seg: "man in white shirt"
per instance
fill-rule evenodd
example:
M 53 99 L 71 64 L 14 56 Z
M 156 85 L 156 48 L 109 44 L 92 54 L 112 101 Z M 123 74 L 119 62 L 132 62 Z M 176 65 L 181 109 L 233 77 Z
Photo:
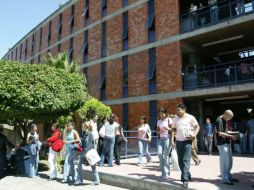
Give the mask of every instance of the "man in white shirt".
M 94 147 L 97 151 L 99 136 L 97 123 L 98 119 L 98 115 L 96 113 L 90 121 L 90 123 L 92 127 L 92 132 L 94 139 Z
M 177 108 L 177 116 L 174 118 L 173 123 L 171 141 L 172 145 L 175 146 L 174 139 L 175 133 L 176 135 L 176 146 L 178 157 L 179 166 L 181 171 L 181 180 L 183 183 L 183 187 L 186 188 L 188 187 L 188 183 L 191 179 L 191 176 L 189 171 L 190 167 L 191 156 L 192 142 L 198 134 L 200 127 L 195 117 L 187 113 L 186 112 L 186 106 L 183 104 L 178 104 L 176 110 Z

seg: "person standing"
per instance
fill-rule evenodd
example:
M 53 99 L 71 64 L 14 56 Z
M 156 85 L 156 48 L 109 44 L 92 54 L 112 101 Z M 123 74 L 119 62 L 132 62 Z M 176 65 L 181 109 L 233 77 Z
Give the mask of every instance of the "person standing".
M 209 155 L 213 154 L 212 153 L 213 139 L 214 132 L 213 127 L 211 123 L 210 118 L 206 118 L 206 123 L 204 125 L 204 138 L 203 136 L 205 146 L 207 150 Z
M 93 116 L 93 117 L 90 121 L 91 127 L 92 125 L 92 130 L 94 137 L 94 147 L 97 151 L 99 138 L 98 127 L 97 123 L 98 119 L 98 115 L 96 114 L 94 115 Z
M 160 118 L 157 122 L 157 132 L 159 135 L 158 151 L 158 155 L 160 163 L 160 168 L 162 175 L 161 177 L 164 179 L 167 179 L 170 174 L 169 161 L 169 153 L 171 144 L 170 141 L 170 136 L 172 124 L 172 119 L 167 117 L 166 116 L 166 109 L 164 108 L 160 108 L 159 112 L 159 116 Z
M 113 167 L 113 153 L 115 141 L 116 132 L 116 128 L 117 128 L 119 124 L 116 123 L 115 120 L 116 117 L 115 114 L 111 114 L 110 118 L 108 123 L 105 124 L 105 136 L 103 142 L 103 147 L 101 155 L 101 161 L 99 162 L 99 166 L 103 166 L 106 155 L 107 149 L 109 149 L 109 156 L 108 165 L 109 167 Z
M 240 146 L 241 154 L 246 154 L 247 152 L 247 121 L 248 120 L 244 119 L 240 122 L 239 126 L 240 140 Z
M 192 142 L 196 137 L 199 131 L 200 127 L 195 117 L 187 113 L 186 112 L 186 106 L 183 104 L 178 104 L 176 108 L 177 115 L 176 116 L 173 121 L 172 133 L 171 140 L 172 145 L 175 146 L 174 141 L 174 136 L 176 133 L 176 148 L 178 156 L 178 161 L 181 172 L 181 180 L 183 183 L 183 187 L 186 188 L 188 187 L 188 183 L 191 179 L 191 175 L 189 171 L 190 167 L 191 156 Z
M 85 127 L 83 127 L 85 131 L 86 136 L 84 141 L 83 142 L 83 148 L 84 146 L 83 154 L 86 155 L 86 153 L 90 150 L 94 148 L 94 139 L 92 131 L 92 126 L 88 123 L 84 123 L 83 126 Z M 96 167 L 96 164 L 92 165 L 91 164 L 92 172 L 92 177 L 93 185 L 99 185 L 100 183 L 100 179 L 99 174 Z
M 37 132 L 37 125 L 35 124 L 31 124 L 31 131 L 28 133 L 27 138 L 28 149 L 30 158 L 30 168 L 29 177 L 34 177 L 38 176 L 38 171 L 39 157 L 39 153 L 41 146 L 41 142 L 39 140 L 39 134 Z
M 6 162 L 7 146 L 11 148 L 12 149 L 16 147 L 7 139 L 7 137 L 3 134 L 4 128 L 4 127 L 1 123 L 0 126 L 0 179 L 5 176 L 4 170 Z
M 251 112 L 250 119 L 247 123 L 247 129 L 248 135 L 249 139 L 248 137 L 249 142 L 249 146 L 250 154 L 253 154 L 254 152 L 253 148 L 254 146 L 253 147 L 254 141 L 254 114 L 252 113 Z
M 115 163 L 115 164 L 120 165 L 121 163 L 120 164 L 121 149 L 121 145 L 124 140 L 124 142 L 128 142 L 128 141 L 125 137 L 123 133 L 123 127 L 120 125 L 118 120 L 120 119 L 117 116 L 116 118 L 116 122 L 118 125 L 116 129 L 116 134 L 114 147 Z
M 56 160 L 57 156 L 57 152 L 52 149 L 52 146 L 56 140 L 57 141 L 60 137 L 61 139 L 61 133 L 57 124 L 53 124 L 51 127 L 52 134 L 47 140 L 47 141 L 49 148 L 48 159 L 50 172 L 49 175 L 49 180 L 56 180 L 57 176 L 57 165 Z
M 219 151 L 220 161 L 220 170 L 222 179 L 222 183 L 228 185 L 234 185 L 233 181 L 234 182 L 238 182 L 238 179 L 236 179 L 232 178 L 232 176 L 230 172 L 232 168 L 233 163 L 232 152 L 230 141 L 231 140 L 235 141 L 238 139 L 233 135 L 229 134 L 230 131 L 227 125 L 228 121 L 230 121 L 231 120 L 233 116 L 233 112 L 230 110 L 226 110 L 223 115 L 219 116 L 216 121 L 215 123 L 217 140 L 217 146 Z
M 140 119 L 140 124 L 138 126 L 138 146 L 139 150 L 138 155 L 138 165 L 142 166 L 143 164 L 142 156 L 144 151 L 146 155 L 146 159 L 149 164 L 152 160 L 152 158 L 149 152 L 148 148 L 148 144 L 151 140 L 151 132 L 150 127 L 147 123 L 146 116 L 141 116 Z

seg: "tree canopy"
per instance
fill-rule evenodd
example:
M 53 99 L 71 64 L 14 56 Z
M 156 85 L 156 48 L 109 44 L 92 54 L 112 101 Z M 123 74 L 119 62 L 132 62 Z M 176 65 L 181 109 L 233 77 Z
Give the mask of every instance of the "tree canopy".
M 71 73 L 63 69 L 59 69 L 43 64 L 21 64 L 17 62 L 9 61 L 0 61 L 0 120 L 5 123 L 9 120 L 21 120 L 25 119 L 38 120 L 44 120 L 55 119 L 62 115 L 67 115 L 71 112 L 73 112 L 83 106 L 83 105 L 89 96 L 87 92 L 86 84 L 83 75 L 77 72 Z

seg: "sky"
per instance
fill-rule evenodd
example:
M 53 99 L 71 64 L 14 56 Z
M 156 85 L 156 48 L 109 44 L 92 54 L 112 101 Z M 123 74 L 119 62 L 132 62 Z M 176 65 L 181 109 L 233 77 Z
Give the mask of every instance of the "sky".
M 65 4 L 68 0 L 0 0 L 0 59 L 7 53 L 9 48 L 11 48 L 23 37 L 31 30 L 53 12 L 58 9 L 60 4 Z

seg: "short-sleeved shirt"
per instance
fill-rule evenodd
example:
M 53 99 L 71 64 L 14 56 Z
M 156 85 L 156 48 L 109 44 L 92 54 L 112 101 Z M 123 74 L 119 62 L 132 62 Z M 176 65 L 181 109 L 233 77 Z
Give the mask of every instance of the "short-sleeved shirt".
M 138 128 L 138 139 L 147 140 L 148 140 L 147 137 L 147 133 L 150 133 L 150 128 L 148 124 L 144 124 Z
M 248 133 L 250 134 L 254 134 L 254 119 L 252 119 L 248 121 L 247 124 Z
M 206 137 L 212 137 L 213 135 L 213 127 L 211 123 L 209 124 L 204 124 L 205 136 Z
M 97 122 L 95 122 L 92 120 L 90 120 L 90 123 L 92 127 L 92 130 L 93 136 L 95 140 L 99 138 L 99 136 Z
M 120 125 L 119 124 L 115 122 L 111 124 L 110 123 L 106 123 L 105 126 L 105 136 L 108 137 L 115 137 L 115 132 L 116 128 Z
M 218 135 L 219 132 L 224 132 L 224 133 L 228 132 L 227 124 L 226 120 L 221 117 L 218 117 L 215 123 L 216 130 L 217 144 L 218 145 L 228 144 L 230 143 L 230 139 L 228 138 L 224 138 Z
M 181 118 L 177 116 L 174 118 L 173 123 L 173 128 L 176 128 L 176 139 L 177 141 L 181 141 L 190 140 L 187 138 L 188 134 L 190 134 L 192 131 L 194 134 L 194 127 L 198 125 L 198 123 L 194 116 L 191 115 L 187 113 L 185 113 L 185 115 Z
M 165 129 L 165 127 L 170 127 L 171 124 L 172 126 L 172 119 L 170 118 L 166 118 L 163 120 L 161 119 L 157 121 L 157 127 L 159 127 L 160 131 L 160 137 L 164 137 L 167 138 L 171 135 L 169 135 L 169 130 Z

